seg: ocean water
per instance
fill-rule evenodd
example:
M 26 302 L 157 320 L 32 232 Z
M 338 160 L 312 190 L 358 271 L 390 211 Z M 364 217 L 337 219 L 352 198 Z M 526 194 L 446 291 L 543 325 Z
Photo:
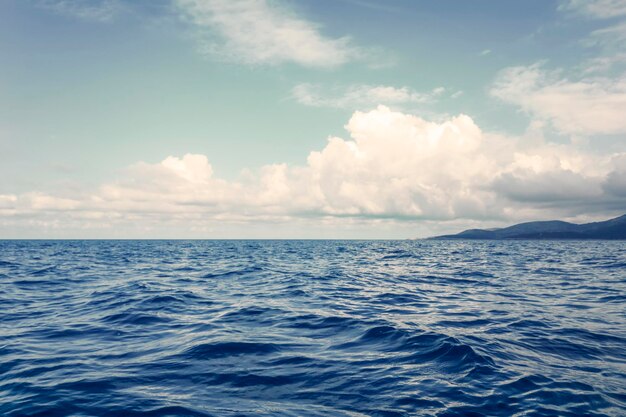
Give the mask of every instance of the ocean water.
M 581 241 L 124 241 L 0 241 L 0 416 L 480 416 L 626 416 L 626 242 Z

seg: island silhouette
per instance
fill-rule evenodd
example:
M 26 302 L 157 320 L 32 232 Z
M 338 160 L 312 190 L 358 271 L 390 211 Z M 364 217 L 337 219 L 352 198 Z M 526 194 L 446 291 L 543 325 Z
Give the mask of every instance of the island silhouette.
M 604 239 L 611 240 L 626 239 L 626 213 L 624 215 L 604 221 L 581 224 L 576 224 L 558 220 L 526 222 L 503 228 L 493 229 L 469 229 L 456 234 L 435 236 L 428 239 L 476 239 L 493 240 L 516 239 L 582 239 L 586 240 L 591 239 Z

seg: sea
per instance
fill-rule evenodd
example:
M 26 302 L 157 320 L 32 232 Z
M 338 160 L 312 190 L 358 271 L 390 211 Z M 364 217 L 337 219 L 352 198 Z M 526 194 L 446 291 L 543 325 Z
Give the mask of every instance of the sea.
M 227 417 L 265 416 L 626 416 L 626 241 L 428 241 L 210 240 L 30 241 L 0 241 L 0 417 L 115 416 Z

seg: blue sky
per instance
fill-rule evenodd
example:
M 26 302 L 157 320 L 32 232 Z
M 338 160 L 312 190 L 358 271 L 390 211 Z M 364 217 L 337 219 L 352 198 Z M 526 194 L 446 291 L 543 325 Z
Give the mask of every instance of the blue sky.
M 587 221 L 624 213 L 626 203 L 626 0 L 433 1 L 313 0 L 169 0 L 147 1 L 101 0 L 6 0 L 0 4 L 0 237 L 12 237 L 381 238 L 410 238 L 477 226 L 491 227 L 519 221 L 552 218 Z

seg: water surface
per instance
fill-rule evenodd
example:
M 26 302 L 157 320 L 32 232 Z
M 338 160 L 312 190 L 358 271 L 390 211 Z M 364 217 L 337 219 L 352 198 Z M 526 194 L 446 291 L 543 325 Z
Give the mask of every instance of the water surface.
M 0 416 L 482 416 L 622 416 L 626 414 L 626 242 L 591 241 L 151 241 L 0 241 Z

